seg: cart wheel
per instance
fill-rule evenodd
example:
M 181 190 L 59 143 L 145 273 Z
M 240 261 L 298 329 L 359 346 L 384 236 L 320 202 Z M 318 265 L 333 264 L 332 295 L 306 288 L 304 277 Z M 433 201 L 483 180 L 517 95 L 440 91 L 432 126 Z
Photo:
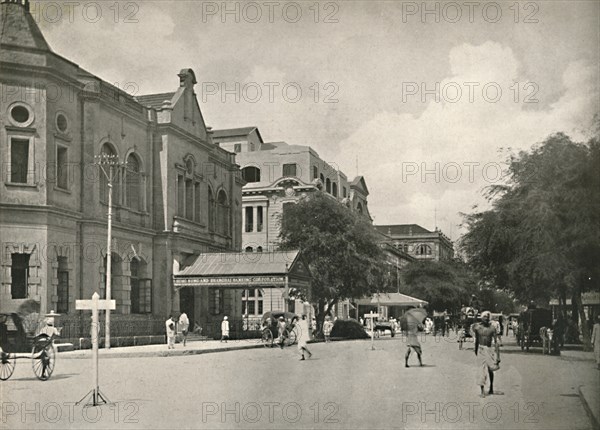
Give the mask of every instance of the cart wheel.
M 290 346 L 295 344 L 297 340 L 297 334 L 295 330 L 292 330 L 288 332 L 288 335 L 286 339 L 285 340 L 285 344 L 286 346 Z
M 263 343 L 265 347 L 272 347 L 273 345 L 273 336 L 270 330 L 267 329 L 262 332 L 261 341 Z
M 43 381 L 49 379 L 54 369 L 56 357 L 53 344 L 48 341 L 42 340 L 36 342 L 32 350 L 32 368 L 37 378 Z
M 6 352 L 2 351 L 0 354 L 0 380 L 6 380 L 10 378 L 14 371 L 16 364 L 16 356 Z

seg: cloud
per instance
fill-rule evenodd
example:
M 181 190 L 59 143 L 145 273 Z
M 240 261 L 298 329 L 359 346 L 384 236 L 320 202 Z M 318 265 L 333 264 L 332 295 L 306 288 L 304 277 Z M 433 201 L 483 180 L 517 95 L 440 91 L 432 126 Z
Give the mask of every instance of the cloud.
M 559 99 L 546 109 L 536 109 L 536 105 L 524 100 L 543 97 L 544 89 L 532 82 L 518 78 L 520 65 L 511 48 L 489 41 L 479 45 L 462 44 L 451 49 L 449 53 L 452 74 L 439 82 L 440 101 L 436 102 L 432 94 L 424 99 L 426 106 L 421 115 L 384 112 L 377 113 L 367 120 L 347 139 L 340 144 L 341 150 L 337 158 L 347 172 L 354 172 L 353 162 L 358 155 L 361 175 L 365 176 L 371 192 L 369 205 L 377 223 L 419 223 L 430 228 L 434 228 L 434 212 L 437 208 L 437 225 L 456 238 L 459 232 L 457 226 L 462 221 L 458 212 L 470 212 L 474 204 L 486 204 L 480 193 L 485 186 L 501 181 L 505 168 L 506 147 L 515 150 L 528 149 L 551 133 L 563 131 L 578 139 L 598 108 L 597 70 L 583 62 L 573 62 L 565 69 L 562 82 L 563 92 Z M 456 88 L 463 90 L 460 98 L 449 91 Z M 435 89 L 435 83 L 423 83 L 426 89 Z M 412 97 L 421 99 L 420 83 L 416 83 L 420 91 Z M 469 99 L 469 86 L 464 83 L 471 83 L 473 98 Z

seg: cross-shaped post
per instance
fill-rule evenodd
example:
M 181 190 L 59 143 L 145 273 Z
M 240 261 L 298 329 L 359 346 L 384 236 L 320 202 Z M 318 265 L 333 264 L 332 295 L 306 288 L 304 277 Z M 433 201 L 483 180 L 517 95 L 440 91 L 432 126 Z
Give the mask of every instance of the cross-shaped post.
M 91 403 L 88 404 L 94 406 L 108 403 L 107 399 L 102 394 L 99 388 L 98 353 L 98 346 L 99 342 L 98 338 L 100 329 L 99 324 L 99 310 L 114 310 L 116 307 L 116 300 L 100 300 L 99 295 L 96 291 L 93 295 L 91 300 L 76 300 L 76 310 L 91 310 L 92 312 L 91 334 L 92 346 L 93 374 L 93 389 L 81 399 L 77 404 L 88 398 L 91 394 Z
M 376 314 L 371 311 L 369 314 L 364 314 L 365 319 L 370 319 L 371 332 L 371 336 L 372 344 L 371 342 L 372 350 L 376 349 L 374 347 L 374 327 L 375 323 L 374 322 L 374 318 L 378 318 L 380 314 Z

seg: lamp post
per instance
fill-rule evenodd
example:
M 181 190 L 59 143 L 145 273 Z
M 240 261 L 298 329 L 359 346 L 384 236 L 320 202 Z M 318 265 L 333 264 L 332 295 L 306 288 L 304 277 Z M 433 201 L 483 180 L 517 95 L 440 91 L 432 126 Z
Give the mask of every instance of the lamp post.
M 101 170 L 107 179 L 108 195 L 107 233 L 106 276 L 106 300 L 111 300 L 111 282 L 112 266 L 111 262 L 112 258 L 111 246 L 112 226 L 112 204 L 113 182 L 118 172 L 118 168 L 121 164 L 118 160 L 118 155 L 102 153 L 103 154 L 95 156 L 95 164 L 99 166 Z M 105 321 L 105 349 L 110 349 L 110 310 L 107 307 Z

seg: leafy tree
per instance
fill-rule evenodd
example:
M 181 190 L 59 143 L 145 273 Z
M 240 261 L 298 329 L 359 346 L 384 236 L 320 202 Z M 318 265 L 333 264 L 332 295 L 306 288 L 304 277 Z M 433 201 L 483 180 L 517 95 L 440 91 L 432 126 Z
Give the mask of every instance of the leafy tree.
M 310 291 L 298 291 L 299 297 L 309 300 L 317 308 L 317 323 L 320 328 L 326 315 L 339 300 L 350 298 L 369 296 L 376 292 L 388 291 L 391 285 L 389 273 L 384 254 L 377 240 L 377 235 L 372 225 L 363 217 L 353 212 L 321 191 L 301 200 L 296 204 L 286 207 L 281 222 L 281 249 L 299 249 L 307 265 L 312 277 Z
M 589 334 L 581 300 L 582 292 L 599 287 L 600 269 L 597 263 L 600 259 L 600 142 L 597 129 L 595 135 L 586 143 L 575 143 L 566 135 L 559 133 L 551 136 L 528 152 L 523 151 L 509 159 L 509 173 L 506 184 L 489 187 L 487 191 L 493 208 L 487 211 L 465 215 L 465 222 L 469 232 L 462 237 L 460 245 L 470 263 L 486 281 L 513 292 L 522 301 L 559 297 L 562 304 L 570 296 L 582 322 L 584 341 L 589 346 Z
M 464 304 L 468 304 L 471 295 L 477 291 L 477 281 L 465 264 L 458 260 L 452 261 L 418 261 L 411 263 L 405 267 L 403 275 L 403 283 L 402 292 L 419 298 L 428 301 L 430 309 L 440 311 L 446 310 L 457 313 Z

